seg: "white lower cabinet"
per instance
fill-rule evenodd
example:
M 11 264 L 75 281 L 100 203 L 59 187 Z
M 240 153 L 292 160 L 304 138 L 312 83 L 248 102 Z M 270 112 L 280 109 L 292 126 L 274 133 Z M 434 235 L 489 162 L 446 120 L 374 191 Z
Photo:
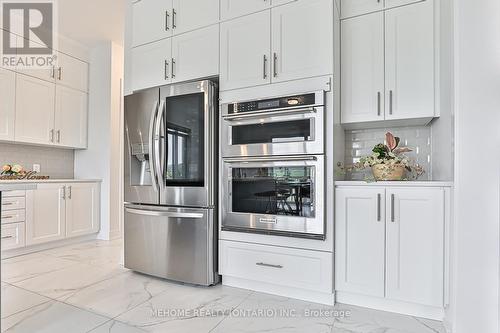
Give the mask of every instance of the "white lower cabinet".
M 21 222 L 21 223 L 2 224 L 1 229 L 1 251 L 19 248 L 25 246 L 25 224 Z
M 391 304 L 392 308 L 381 308 L 392 311 L 399 311 L 406 306 L 420 312 L 414 312 L 409 314 L 425 316 L 429 313 L 439 313 L 435 310 L 444 308 L 445 236 L 445 189 L 441 187 L 423 187 L 343 186 L 336 188 L 336 269 L 335 289 L 337 293 L 343 296 L 348 295 L 357 300 L 355 304 L 373 307 L 373 304 Z M 359 302 L 360 297 L 369 297 L 365 304 Z M 345 298 L 338 301 L 346 303 Z
M 219 271 L 221 275 L 276 285 L 326 293 L 330 293 L 334 290 L 332 284 L 333 264 L 332 253 L 280 247 L 222 240 L 219 243 Z
M 66 221 L 66 237 L 73 237 L 99 232 L 99 207 L 100 203 L 99 186 L 97 183 L 75 183 L 73 184 L 68 184 L 67 186 Z

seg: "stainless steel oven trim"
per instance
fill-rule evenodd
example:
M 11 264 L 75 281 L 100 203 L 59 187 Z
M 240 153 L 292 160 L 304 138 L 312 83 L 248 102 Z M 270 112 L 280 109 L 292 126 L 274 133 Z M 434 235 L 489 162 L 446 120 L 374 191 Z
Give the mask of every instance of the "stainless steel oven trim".
M 313 107 L 304 108 L 300 107 L 296 108 L 276 109 L 271 109 L 263 111 L 252 112 L 223 116 L 223 120 L 229 121 L 243 119 L 264 118 L 268 118 L 280 115 L 290 115 L 306 113 L 313 113 L 317 112 L 317 108 L 323 107 L 321 106 L 317 106 Z
M 283 235 L 305 238 L 311 238 L 324 239 L 325 235 L 325 215 L 324 211 L 325 189 L 325 182 L 324 177 L 325 163 L 323 154 L 313 156 L 299 156 L 265 157 L 223 159 L 223 168 L 222 166 L 223 179 L 228 179 L 221 188 L 222 206 L 222 230 L 246 231 L 250 232 Z M 275 167 L 278 166 L 314 166 L 314 182 L 311 196 L 315 202 L 314 208 L 315 216 L 311 218 L 291 216 L 244 213 L 232 212 L 232 205 L 231 194 L 232 188 L 232 169 L 239 167 L 247 168 L 254 167 Z M 258 223 L 261 218 L 267 220 L 272 219 L 276 219 L 276 223 L 270 224 Z

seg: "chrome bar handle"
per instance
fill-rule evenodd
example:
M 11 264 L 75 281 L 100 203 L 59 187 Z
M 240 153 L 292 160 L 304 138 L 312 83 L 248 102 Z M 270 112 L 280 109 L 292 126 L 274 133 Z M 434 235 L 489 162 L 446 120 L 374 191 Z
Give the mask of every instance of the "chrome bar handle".
M 278 265 L 263 263 L 264 262 L 259 262 L 255 264 L 258 266 L 260 266 L 273 268 L 282 269 L 283 267 L 282 265 Z
M 161 130 L 162 120 L 164 116 L 165 110 L 165 101 L 161 99 L 157 113 L 155 126 L 153 135 L 154 137 L 153 147 L 154 157 L 153 161 L 154 165 L 155 176 L 157 180 L 157 184 L 160 189 L 160 184 L 163 185 L 163 170 L 162 166 L 160 146 L 161 142 Z
M 60 197 L 64 200 L 66 200 L 66 186 L 63 186 L 62 189 L 62 197 Z
M 392 115 L 393 113 L 393 92 L 394 91 L 390 90 L 389 95 L 389 114 Z
M 51 129 L 49 133 L 49 140 L 50 142 L 54 142 L 54 136 L 55 130 L 53 129 Z
M 377 95 L 377 115 L 380 116 L 381 116 L 381 92 L 378 92 Z
M 164 78 L 166 81 L 169 77 L 168 73 L 169 63 L 167 59 L 165 59 L 164 64 Z
M 157 210 L 147 210 L 128 208 L 128 206 L 125 210 L 129 213 L 139 215 L 151 216 L 156 217 L 161 217 L 182 218 L 186 218 L 199 219 L 203 218 L 204 215 L 201 213 L 192 213 L 176 212 Z
M 256 118 L 268 117 L 272 117 L 276 115 L 287 115 L 292 114 L 309 113 L 313 113 L 317 112 L 317 109 L 313 107 L 309 108 L 304 108 L 286 109 L 273 111 L 269 111 L 247 112 L 243 114 L 239 114 L 223 116 L 223 120 L 230 121 L 241 119 Z
M 57 143 L 60 143 L 61 139 L 61 131 L 59 130 L 57 130 L 56 135 L 56 139 Z
M 62 80 L 62 67 L 59 67 L 58 70 L 58 80 Z
M 395 222 L 395 194 L 391 194 L 391 222 Z
M 267 57 L 265 54 L 263 57 L 263 79 L 267 79 Z
M 273 73 L 274 77 L 277 77 L 278 76 L 277 65 L 278 60 L 278 56 L 276 52 L 274 52 L 273 57 Z
M 8 239 L 13 238 L 15 237 L 10 235 L 8 236 L 2 236 L 1 239 Z
M 279 157 L 279 156 L 274 157 L 273 155 L 268 157 L 256 157 L 228 158 L 224 158 L 223 161 L 227 163 L 234 163 L 257 162 L 277 162 L 298 161 L 316 161 L 318 157 L 314 156 L 283 156 Z
M 51 74 L 50 77 L 55 79 L 55 66 L 52 66 L 51 70 Z
M 380 222 L 381 220 L 381 195 L 379 192 L 377 195 L 377 221 Z
M 172 67 L 171 74 L 172 78 L 175 78 L 176 76 L 175 71 L 175 67 L 176 63 L 175 58 L 173 58 L 171 59 Z
M 157 180 L 154 159 L 155 161 L 154 142 L 154 133 L 159 103 L 158 101 L 155 101 L 154 107 L 151 114 L 149 130 L 149 145 L 148 149 L 149 159 L 149 165 L 153 188 L 158 192 L 159 188 Z
M 173 9 L 172 12 L 173 12 L 172 17 L 172 28 L 175 29 L 177 28 L 177 23 L 176 21 L 177 13 L 175 9 Z
M 165 12 L 165 31 L 168 31 L 169 29 L 169 25 L 168 23 L 170 15 L 167 9 Z

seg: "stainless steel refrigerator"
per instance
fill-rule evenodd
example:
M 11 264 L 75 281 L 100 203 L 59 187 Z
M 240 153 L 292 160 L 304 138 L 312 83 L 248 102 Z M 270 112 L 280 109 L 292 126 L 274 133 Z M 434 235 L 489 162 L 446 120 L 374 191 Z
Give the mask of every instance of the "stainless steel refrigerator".
M 209 286 L 218 282 L 217 265 L 217 211 L 216 207 L 217 161 L 216 136 L 217 104 L 217 88 L 215 82 L 205 81 L 173 85 L 138 92 L 125 98 L 125 164 L 124 171 L 125 218 L 124 225 L 125 267 L 142 273 L 183 282 Z

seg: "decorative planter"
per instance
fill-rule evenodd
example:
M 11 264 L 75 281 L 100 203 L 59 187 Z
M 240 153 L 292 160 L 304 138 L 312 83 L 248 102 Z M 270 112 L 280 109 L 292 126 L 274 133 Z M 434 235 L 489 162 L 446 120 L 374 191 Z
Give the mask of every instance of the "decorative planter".
M 374 178 L 378 181 L 398 181 L 404 179 L 406 168 L 402 165 L 394 165 L 378 164 L 371 167 Z

